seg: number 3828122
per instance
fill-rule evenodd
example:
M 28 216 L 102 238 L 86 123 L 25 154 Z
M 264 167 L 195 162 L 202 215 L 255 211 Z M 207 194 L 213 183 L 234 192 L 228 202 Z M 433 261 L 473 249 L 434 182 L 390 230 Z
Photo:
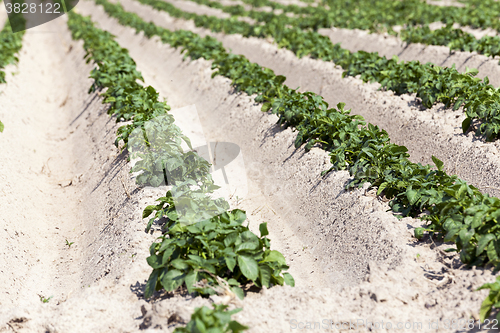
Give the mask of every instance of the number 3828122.
M 13 13 L 21 13 L 25 14 L 32 13 L 32 14 L 37 13 L 49 13 L 60 14 L 60 4 L 58 3 L 53 4 L 51 3 L 38 4 L 32 3 L 29 4 L 25 3 L 19 4 L 21 3 L 5 3 L 6 8 L 8 14 Z

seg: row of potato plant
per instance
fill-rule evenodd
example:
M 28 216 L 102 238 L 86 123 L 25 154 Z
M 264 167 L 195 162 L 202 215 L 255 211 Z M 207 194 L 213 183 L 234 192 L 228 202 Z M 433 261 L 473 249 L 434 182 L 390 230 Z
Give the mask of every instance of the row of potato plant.
M 463 2 L 464 7 L 452 6 L 437 6 L 422 0 L 395 1 L 389 0 L 324 0 L 316 6 L 285 5 L 271 0 L 240 0 L 244 3 L 256 8 L 266 6 L 281 10 L 285 13 L 294 13 L 300 20 L 289 21 L 300 28 L 317 30 L 321 28 L 329 28 L 333 26 L 341 28 L 368 30 L 372 32 L 387 32 L 396 35 L 395 26 L 408 26 L 427 25 L 434 22 L 453 23 L 480 29 L 490 28 L 500 31 L 500 23 L 498 19 L 500 12 L 500 4 L 494 0 L 468 0 Z
M 445 27 L 431 31 L 428 24 L 424 25 L 405 22 L 406 26 L 402 28 L 398 34 L 401 39 L 408 44 L 413 43 L 420 43 L 428 45 L 440 45 L 447 46 L 451 51 L 455 50 L 479 53 L 489 57 L 494 57 L 500 54 L 500 36 L 487 36 L 477 39 L 474 35 L 459 28 L 453 28 L 453 22 L 449 18 L 444 20 L 450 22 Z M 277 15 L 269 12 L 264 12 L 260 10 L 247 10 L 241 5 L 224 5 L 217 1 L 207 0 L 189 0 L 202 5 L 219 9 L 234 16 L 247 16 L 258 22 L 266 22 L 279 16 L 283 24 L 306 29 L 312 29 L 316 30 L 325 26 L 329 21 L 310 13 L 305 16 L 304 12 L 310 12 L 307 10 L 296 10 L 298 6 L 294 5 L 282 5 L 272 1 L 247 1 L 247 3 L 260 7 L 264 5 L 269 5 L 274 8 L 283 10 L 284 12 Z M 348 28 L 354 28 L 343 26 L 347 22 L 358 22 L 349 15 L 345 16 L 339 16 L 335 15 L 336 25 L 331 22 L 332 26 Z M 394 10 L 398 10 L 403 13 L 407 13 L 406 8 L 402 7 L 400 3 L 396 3 Z M 295 13 L 301 13 L 294 17 L 290 17 L 285 14 L 290 12 Z M 323 8 L 312 7 L 314 11 L 327 11 Z M 315 24 L 311 24 L 314 20 L 318 20 Z M 364 23 L 362 26 L 354 26 L 358 28 L 364 27 Z M 342 14 L 346 15 L 345 7 Z M 416 11 L 412 11 L 412 15 L 415 15 Z M 372 24 L 379 21 L 370 21 Z M 394 6 L 394 1 L 390 3 Z M 396 33 L 393 29 L 392 33 Z
M 447 175 L 440 160 L 432 156 L 437 169 L 433 169 L 431 165 L 416 164 L 409 161 L 406 147 L 391 143 L 386 131 L 364 121 L 363 117 L 350 115 L 342 103 L 331 109 L 321 96 L 310 92 L 301 93 L 284 85 L 285 77 L 275 75 L 272 70 L 250 62 L 244 56 L 228 53 L 217 39 L 209 36 L 202 38 L 193 32 L 182 30 L 172 31 L 144 21 L 136 14 L 125 11 L 120 4 L 113 4 L 106 0 L 96 0 L 110 16 L 117 18 L 120 23 L 144 32 L 146 37 L 159 36 L 163 42 L 177 48 L 193 59 L 203 58 L 212 61 L 213 76 L 222 75 L 230 79 L 236 90 L 245 92 L 250 95 L 257 94 L 255 101 L 263 104 L 262 110 L 278 114 L 280 125 L 294 127 L 298 133 L 295 142 L 296 148 L 304 144 L 306 151 L 317 145 L 330 152 L 333 167 L 326 171 L 348 169 L 352 177 L 346 189 L 360 187 L 367 182 L 378 189 L 377 194 L 389 197 L 392 210 L 400 216 L 411 216 L 428 222 L 427 227 L 415 229 L 415 236 L 420 239 L 425 231 L 441 237 L 446 242 L 455 242 L 457 248 L 449 250 L 459 252 L 462 262 L 471 265 L 491 264 L 500 267 L 500 234 L 498 221 L 500 217 L 500 199 L 483 194 L 479 190 L 454 176 Z
M 450 50 L 455 50 L 471 52 L 476 52 L 490 57 L 494 57 L 500 55 L 500 36 L 484 36 L 477 40 L 474 35 L 458 28 L 453 28 L 453 23 L 449 23 L 445 27 L 435 30 L 431 30 L 428 25 L 419 27 L 409 27 L 406 29 L 402 30 L 400 35 L 401 39 L 407 43 L 420 43 L 428 45 L 440 45 L 447 46 Z
M 22 15 L 13 13 L 6 21 L 3 28 L 0 32 L 0 83 L 6 83 L 5 77 L 6 75 L 4 70 L 7 65 L 17 63 L 18 59 L 17 54 L 20 50 L 22 46 L 22 39 L 24 34 L 24 30 L 13 34 L 11 26 L 25 27 L 25 20 Z M 4 128 L 4 124 L 0 120 L 0 132 L 3 132 Z M 12 2 L 22 4 L 23 0 L 16 0 Z M 1 0 L 0 5 L 2 5 Z
M 146 285 L 145 298 L 151 297 L 155 290 L 163 289 L 173 291 L 184 285 L 189 292 L 205 295 L 215 294 L 223 283 L 240 298 L 245 297 L 241 286 L 251 284 L 261 287 L 286 283 L 293 286 L 294 282 L 292 275 L 283 271 L 289 269 L 281 252 L 270 249 L 266 222 L 260 225 L 260 237 L 251 232 L 244 224 L 246 213 L 238 209 L 228 210 L 230 205 L 222 199 L 212 200 L 207 196 L 219 187 L 214 184 L 209 171 L 209 164 L 191 149 L 185 153 L 181 147 L 182 139 L 191 147 L 189 139 L 183 135 L 168 112 L 170 106 L 158 99 L 158 92 L 151 86 L 145 87 L 140 83 L 143 79 L 128 51 L 120 47 L 109 32 L 96 28 L 90 19 L 70 11 L 68 23 L 73 39 L 83 39 L 87 62 L 93 61 L 96 66 L 89 75 L 94 81 L 88 92 L 102 91 L 103 103 L 109 103 L 108 113 L 119 122 L 127 121 L 131 123 L 119 127 L 115 144 L 125 143 L 133 152 L 135 146 L 143 144 L 150 146 L 154 140 L 149 136 L 135 136 L 134 131 L 151 133 L 152 129 L 161 139 L 164 147 L 170 147 L 166 152 L 153 149 L 154 153 L 131 153 L 130 158 L 142 157 L 142 161 L 134 165 L 131 171 L 144 171 L 136 178 L 139 185 L 159 186 L 163 183 L 157 179 L 167 172 L 172 176 L 165 180 L 173 188 L 158 200 L 159 204 L 146 207 L 142 217 L 154 216 L 148 224 L 147 231 L 155 219 L 165 218 L 161 236 L 151 245 L 148 263 L 153 269 Z M 239 332 L 247 328 L 237 322 L 226 320 L 233 312 L 224 312 L 225 307 L 215 307 L 215 310 L 199 309 L 193 314 L 191 326 L 225 327 L 225 331 Z M 183 221 L 176 210 L 173 191 L 184 191 L 198 209 L 204 211 L 216 211 L 217 215 L 201 221 Z
M 285 25 L 282 17 L 275 17 L 264 23 L 253 25 L 233 18 L 225 19 L 185 12 L 175 7 L 171 4 L 160 0 L 137 0 L 156 9 L 168 12 L 171 16 L 194 21 L 196 26 L 203 27 L 215 32 L 223 32 L 227 34 L 240 34 L 246 37 L 256 37 L 261 38 L 272 37 L 279 46 L 290 50 L 296 54 L 299 58 L 307 55 L 325 61 L 331 61 L 345 69 L 343 76 L 359 76 L 365 82 L 379 82 L 382 88 L 393 91 L 398 95 L 415 93 L 417 97 L 421 98 L 423 106 L 430 109 L 436 102 L 441 102 L 455 110 L 462 106 L 467 116 L 461 125 L 464 133 L 475 127 L 477 135 L 483 135 L 490 142 L 500 137 L 500 91 L 491 85 L 487 77 L 483 80 L 476 77 L 477 70 L 471 69 L 463 73 L 458 72 L 454 66 L 450 68 L 437 66 L 431 63 L 422 64 L 418 61 L 401 61 L 395 56 L 389 60 L 384 56 L 379 56 L 377 52 L 370 53 L 362 51 L 354 52 L 341 48 L 340 44 L 333 44 L 329 38 L 313 31 L 305 31 L 299 28 L 290 28 Z

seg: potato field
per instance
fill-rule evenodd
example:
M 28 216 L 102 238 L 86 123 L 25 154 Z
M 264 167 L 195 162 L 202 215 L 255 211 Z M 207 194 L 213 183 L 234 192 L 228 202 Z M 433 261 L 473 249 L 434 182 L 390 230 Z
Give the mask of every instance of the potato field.
M 495 332 L 500 325 L 500 2 L 491 0 L 1 0 L 0 17 L 0 332 L 258 332 Z

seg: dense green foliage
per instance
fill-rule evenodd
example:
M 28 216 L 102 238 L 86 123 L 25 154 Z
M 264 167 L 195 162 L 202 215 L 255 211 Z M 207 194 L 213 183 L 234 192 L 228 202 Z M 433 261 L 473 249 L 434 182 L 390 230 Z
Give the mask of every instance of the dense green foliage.
M 423 64 L 418 61 L 401 61 L 396 57 L 388 59 L 377 54 L 361 51 L 353 53 L 340 47 L 340 44 L 333 44 L 329 38 L 312 31 L 286 27 L 279 17 L 261 25 L 252 25 L 234 18 L 226 19 L 220 19 L 216 17 L 183 12 L 172 5 L 160 0 L 137 0 L 142 3 L 150 5 L 156 9 L 166 11 L 172 16 L 187 19 L 193 19 L 196 26 L 208 28 L 215 32 L 222 32 L 230 34 L 238 33 L 244 36 L 265 37 L 273 37 L 279 47 L 286 48 L 294 52 L 298 57 L 309 56 L 326 61 L 331 61 L 345 69 L 344 76 L 354 76 L 359 75 L 364 82 L 379 82 L 383 88 L 393 91 L 397 94 L 414 93 L 421 98 L 424 106 L 428 108 L 438 102 L 443 102 L 447 108 L 451 106 L 455 109 L 464 106 L 467 117 L 463 123 L 463 131 L 467 132 L 475 119 L 481 122 L 476 129 L 476 135 L 484 135 L 487 140 L 492 141 L 500 136 L 500 91 L 489 84 L 488 77 L 483 80 L 474 77 L 478 72 L 474 70 L 460 73 L 453 67 L 449 68 L 437 66 L 431 63 Z
M 201 57 L 212 60 L 213 75 L 222 75 L 230 78 L 236 89 L 251 94 L 257 93 L 256 102 L 263 103 L 262 111 L 270 111 L 279 115 L 279 123 L 285 126 L 293 126 L 298 132 L 296 146 L 306 145 L 306 150 L 317 144 L 330 153 L 334 170 L 348 169 L 353 178 L 347 188 L 359 187 L 366 182 L 378 187 L 378 194 L 384 193 L 391 201 L 392 210 L 404 216 L 419 217 L 429 222 L 426 230 L 416 229 L 415 235 L 420 238 L 425 230 L 442 235 L 446 241 L 455 241 L 463 263 L 478 265 L 489 263 L 500 265 L 500 234 L 498 222 L 500 217 L 500 199 L 483 195 L 474 187 L 444 172 L 442 162 L 433 157 L 437 169 L 408 161 L 407 148 L 390 143 L 387 132 L 365 122 L 362 117 L 352 115 L 339 104 L 336 109 L 329 107 L 322 97 L 310 92 L 300 93 L 284 85 L 284 77 L 275 75 L 272 71 L 250 62 L 244 56 L 227 53 L 219 42 L 210 37 L 201 38 L 192 32 L 179 30 L 174 32 L 145 22 L 135 14 L 127 12 L 119 5 L 112 4 L 106 0 L 97 0 L 110 15 L 150 37 L 154 35 L 160 36 L 163 42 L 182 48 L 193 60 Z M 421 217 L 423 211 L 429 212 Z
M 204 306 L 200 308 L 196 308 L 194 313 L 192 314 L 190 322 L 184 327 L 179 327 L 174 330 L 174 333 L 227 333 L 229 332 L 236 333 L 243 332 L 249 328 L 237 322 L 230 319 L 232 315 L 241 311 L 241 309 L 237 309 L 229 311 L 225 311 L 229 306 L 213 304 L 213 309 Z
M 291 275 L 285 272 L 281 277 L 281 271 L 289 269 L 281 252 L 270 250 L 270 240 L 266 237 L 268 233 L 266 223 L 260 225 L 261 237 L 255 236 L 243 223 L 247 217 L 242 210 L 234 210 L 194 224 L 188 225 L 179 222 L 172 200 L 166 214 L 169 218 L 168 230 L 160 239 L 151 246 L 148 262 L 154 270 L 149 280 L 146 288 L 145 297 L 149 297 L 157 289 L 163 288 L 168 291 L 172 291 L 185 284 L 189 292 L 197 292 L 203 295 L 214 294 L 219 291 L 218 284 L 218 277 L 224 278 L 227 282 L 227 287 L 242 299 L 244 294 L 240 286 L 252 281 L 257 287 L 288 284 L 294 287 L 294 281 Z
M 100 95 L 104 97 L 103 103 L 110 103 L 108 113 L 116 118 L 118 122 L 131 120 L 131 124 L 119 127 L 115 145 L 122 140 L 128 144 L 132 158 L 142 158 L 130 171 L 144 171 L 137 178 L 137 183 L 158 186 L 164 180 L 173 186 L 164 197 L 158 199 L 159 204 L 146 207 L 142 217 L 154 216 L 147 226 L 148 231 L 154 220 L 165 217 L 164 234 L 151 247 L 151 255 L 147 260 L 153 270 L 148 280 L 145 297 L 150 297 L 154 291 L 159 289 L 174 290 L 184 284 L 189 291 L 204 294 L 213 294 L 220 284 L 220 278 L 225 278 L 232 291 L 243 298 L 243 292 L 239 285 L 252 282 L 259 287 L 286 283 L 294 286 L 292 275 L 281 271 L 288 269 L 283 256 L 277 251 L 271 251 L 266 225 L 262 224 L 260 229 L 261 237 L 256 236 L 246 227 L 242 225 L 247 216 L 240 210 L 227 211 L 230 206 L 222 199 L 213 200 L 208 196 L 217 188 L 209 173 L 209 164 L 194 151 L 182 152 L 181 139 L 190 146 L 190 142 L 175 124 L 172 116 L 167 113 L 170 108 L 165 102 L 158 102 L 158 93 L 151 85 L 145 88 L 139 83 L 143 79 L 126 49 L 121 48 L 110 33 L 94 27 L 92 20 L 69 11 L 68 25 L 74 39 L 83 39 L 88 63 L 91 59 L 97 66 L 90 74 L 94 81 L 88 93 L 108 88 Z M 204 287 L 198 287 L 199 281 L 205 281 Z M 175 206 L 185 204 L 183 211 Z M 163 177 L 168 172 L 169 177 Z

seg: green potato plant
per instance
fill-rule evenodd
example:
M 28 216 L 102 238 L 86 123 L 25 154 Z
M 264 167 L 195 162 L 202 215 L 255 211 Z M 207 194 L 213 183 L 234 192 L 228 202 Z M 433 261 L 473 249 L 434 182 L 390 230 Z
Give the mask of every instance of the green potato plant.
M 244 294 L 240 286 L 251 283 L 258 287 L 287 284 L 294 287 L 294 279 L 290 274 L 281 272 L 288 269 L 284 257 L 280 252 L 270 249 L 270 240 L 266 237 L 268 233 L 266 222 L 260 225 L 260 238 L 242 224 L 247 219 L 244 211 L 237 209 L 225 212 L 220 215 L 189 225 L 178 223 L 178 216 L 171 214 L 175 208 L 171 208 L 168 215 L 167 230 L 150 248 L 150 255 L 147 259 L 149 264 L 153 269 L 146 286 L 145 297 L 150 297 L 155 290 L 164 289 L 168 291 L 173 291 L 184 285 L 189 292 L 196 292 L 202 295 L 215 294 L 218 283 L 215 276 L 224 278 L 228 283 L 232 291 L 242 299 Z
M 184 327 L 178 327 L 173 331 L 176 333 L 235 333 L 243 332 L 249 328 L 236 321 L 231 320 L 232 315 L 241 311 L 243 309 L 236 309 L 229 311 L 226 310 L 228 306 L 220 304 L 213 304 L 213 310 L 205 306 L 195 309 L 194 313 L 192 314 L 190 322 Z

